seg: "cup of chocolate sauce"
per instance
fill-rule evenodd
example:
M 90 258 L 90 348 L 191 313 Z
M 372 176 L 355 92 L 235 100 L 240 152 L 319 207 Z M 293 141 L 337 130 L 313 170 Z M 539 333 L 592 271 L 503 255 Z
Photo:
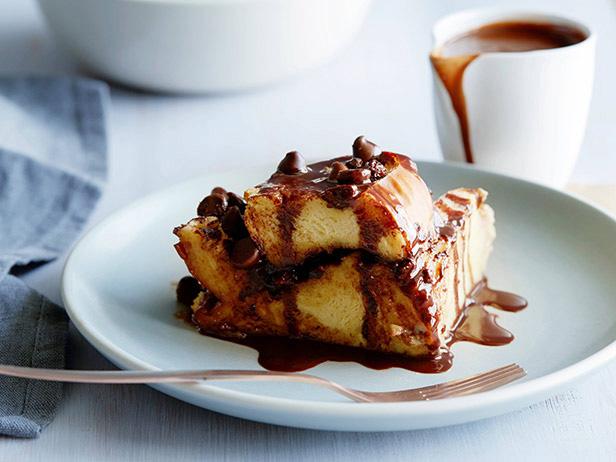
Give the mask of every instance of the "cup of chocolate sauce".
M 472 163 L 488 169 L 528 179 L 559 188 L 565 185 L 572 171 L 583 140 L 593 84 L 596 37 L 590 28 L 580 22 L 557 15 L 488 9 L 459 12 L 441 19 L 433 28 L 434 46 L 430 56 L 434 79 L 434 105 L 437 129 L 445 160 Z

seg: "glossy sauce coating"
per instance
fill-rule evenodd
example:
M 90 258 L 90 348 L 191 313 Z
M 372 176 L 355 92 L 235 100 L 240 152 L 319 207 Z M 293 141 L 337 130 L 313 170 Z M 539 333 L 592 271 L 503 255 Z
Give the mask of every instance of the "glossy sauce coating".
M 586 34 L 580 30 L 570 26 L 541 22 L 525 22 L 509 21 L 491 23 L 456 36 L 444 43 L 440 50 L 441 56 L 447 57 L 465 55 L 472 55 L 489 52 L 518 52 L 558 48 L 576 44 L 586 39 Z
M 510 343 L 514 338 L 513 334 L 496 323 L 497 315 L 488 311 L 485 305 L 489 305 L 508 311 L 519 311 L 527 306 L 527 301 L 518 295 L 491 289 L 485 280 L 479 283 L 467 300 L 466 305 L 454 329 L 448 345 L 429 357 L 417 358 L 394 354 L 384 353 L 359 348 L 328 344 L 307 339 L 294 339 L 285 337 L 265 336 L 249 336 L 241 338 L 213 337 L 250 347 L 258 352 L 258 362 L 265 369 L 276 371 L 297 372 L 309 369 L 327 361 L 346 362 L 355 362 L 372 369 L 382 370 L 394 367 L 422 373 L 438 373 L 447 371 L 453 365 L 453 355 L 449 347 L 455 343 L 465 341 L 490 346 L 498 346 Z M 365 329 L 370 330 L 369 320 Z M 202 332 L 205 336 L 210 334 Z

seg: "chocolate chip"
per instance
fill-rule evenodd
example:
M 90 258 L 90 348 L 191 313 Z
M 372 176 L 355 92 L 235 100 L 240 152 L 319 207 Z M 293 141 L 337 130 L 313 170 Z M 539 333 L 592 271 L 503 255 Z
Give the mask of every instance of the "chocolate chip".
M 345 165 L 349 168 L 352 169 L 354 169 L 362 167 L 363 163 L 363 161 L 359 158 L 355 158 L 355 157 L 347 161 Z
M 375 144 L 367 139 L 363 136 L 359 136 L 353 143 L 353 157 L 360 158 L 365 161 L 370 159 L 375 156 L 379 155 L 381 152 L 380 148 Z
M 230 258 L 233 265 L 239 268 L 249 268 L 255 265 L 259 261 L 260 253 L 254 242 L 248 237 L 246 237 L 234 243 L 230 253 Z
M 215 216 L 219 217 L 223 215 L 227 207 L 227 199 L 225 195 L 214 193 L 204 198 L 199 205 L 197 209 L 197 214 L 204 217 L 211 216 Z
M 212 189 L 211 194 L 219 194 L 225 196 L 227 195 L 227 191 L 224 188 L 220 187 L 216 187 Z
M 221 225 L 226 234 L 230 236 L 233 239 L 238 240 L 248 236 L 248 232 L 239 208 L 235 205 L 229 207 L 221 220 Z
M 365 163 L 365 167 L 369 169 L 371 173 L 371 181 L 376 181 L 387 176 L 387 169 L 378 159 L 374 158 Z
M 243 198 L 236 194 L 232 192 L 228 192 L 227 194 L 228 198 L 228 205 L 229 207 L 236 206 L 238 207 L 241 213 L 243 213 L 245 209 L 246 205 L 246 203 Z
M 370 170 L 364 169 L 355 169 L 351 170 L 346 170 L 342 171 L 338 174 L 337 179 L 340 184 L 362 184 L 366 183 L 370 181 L 371 174 Z
M 188 276 L 184 276 L 178 283 L 176 290 L 176 297 L 178 302 L 186 306 L 191 306 L 194 300 L 198 295 L 201 292 L 202 288 L 198 281 L 194 277 Z
M 350 203 L 359 193 L 359 189 L 354 185 L 342 185 L 329 188 L 325 191 L 322 196 L 325 201 L 331 206 L 335 208 L 343 208 L 348 207 Z
M 307 172 L 306 164 L 304 159 L 299 152 L 295 151 L 291 151 L 285 155 L 285 157 L 279 164 L 277 168 L 278 172 L 285 174 L 291 175 L 296 174 L 303 173 Z
M 329 178 L 329 180 L 333 181 L 337 181 L 338 174 L 342 171 L 347 170 L 349 168 L 345 166 L 343 162 L 336 161 L 332 163 Z

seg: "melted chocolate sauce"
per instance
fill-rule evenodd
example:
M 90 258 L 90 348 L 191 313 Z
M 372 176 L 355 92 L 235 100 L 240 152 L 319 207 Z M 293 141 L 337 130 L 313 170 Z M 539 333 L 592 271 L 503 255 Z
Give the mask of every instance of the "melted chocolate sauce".
M 275 371 L 295 372 L 304 371 L 327 361 L 344 362 L 355 362 L 372 369 L 381 370 L 396 367 L 423 373 L 435 373 L 444 372 L 451 367 L 453 358 L 450 352 L 446 350 L 440 355 L 427 358 L 413 358 L 395 354 L 382 353 L 359 348 L 324 343 L 306 339 L 290 339 L 285 337 L 265 336 L 251 336 L 243 338 L 224 338 L 215 336 L 215 338 L 250 347 L 258 352 L 258 362 L 265 369 Z
M 506 21 L 488 24 L 456 36 L 445 42 L 441 49 L 442 55 L 447 56 L 457 56 L 491 52 L 519 52 L 548 49 L 559 48 L 576 44 L 587 38 L 586 34 L 577 28 L 566 25 L 542 22 Z
M 438 229 L 439 235 L 447 239 L 453 239 L 456 235 L 456 228 L 450 224 L 445 224 L 447 225 L 439 226 Z
M 345 164 L 353 158 L 352 156 L 344 156 L 311 164 L 307 166 L 307 171 L 300 174 L 287 174 L 280 172 L 276 172 L 269 178 L 267 182 L 259 187 L 264 190 L 278 186 L 289 186 L 289 189 L 297 190 L 306 192 L 307 191 L 323 192 L 328 189 L 337 187 L 337 183 L 329 180 L 330 168 L 333 163 L 338 162 Z M 369 183 L 356 185 L 361 190 L 366 189 L 369 185 Z
M 367 343 L 369 348 L 378 344 L 376 328 L 377 323 L 377 319 L 379 312 L 379 308 L 377 300 L 373 292 L 372 283 L 372 276 L 370 271 L 360 259 L 357 264 L 357 270 L 360 276 L 360 285 L 362 293 L 364 309 L 364 317 L 362 327 L 362 334 Z
M 290 335 L 295 337 L 299 335 L 298 323 L 298 319 L 299 311 L 297 305 L 297 296 L 296 291 L 292 288 L 283 294 L 282 298 L 284 306 L 283 314 L 286 322 L 288 331 Z
M 296 302 L 289 300 L 295 296 L 286 292 L 292 292 L 293 286 L 300 282 L 321 277 L 326 266 L 339 264 L 345 256 L 349 255 L 352 251 L 343 249 L 338 249 L 329 254 L 319 254 L 309 258 L 301 265 L 285 267 L 276 267 L 270 263 L 264 258 L 256 265 L 248 270 L 249 284 L 240 292 L 240 299 L 244 300 L 248 297 L 265 289 L 274 298 L 288 297 L 288 300 L 283 301 L 286 307 L 296 306 Z M 290 308 L 286 312 L 290 315 L 296 311 Z
M 484 305 L 488 305 L 508 311 L 519 311 L 527 306 L 526 300 L 514 294 L 490 289 L 484 279 L 476 287 L 469 298 L 446 347 L 441 349 L 431 356 L 418 358 L 395 354 L 383 353 L 360 348 L 329 344 L 306 339 L 296 339 L 284 337 L 266 336 L 226 337 L 212 336 L 219 339 L 250 347 L 258 352 L 258 362 L 264 368 L 270 370 L 292 372 L 304 371 L 327 361 L 344 362 L 355 362 L 372 369 L 380 370 L 396 367 L 422 373 L 438 373 L 447 371 L 453 365 L 453 355 L 449 347 L 455 343 L 464 341 L 491 346 L 498 346 L 510 343 L 514 338 L 513 334 L 496 323 L 497 315 L 488 311 Z M 367 324 L 371 324 L 369 319 L 377 314 L 370 311 L 367 304 Z
M 478 57 L 478 54 L 452 57 L 443 57 L 438 55 L 432 54 L 430 58 L 436 72 L 450 97 L 453 109 L 458 119 L 466 161 L 470 164 L 474 162 L 471 145 L 470 135 L 465 96 L 463 90 L 463 79 L 464 73 L 469 64 Z
M 284 253 L 284 257 L 288 260 L 293 258 L 293 248 L 292 244 L 293 234 L 295 227 L 296 220 L 301 211 L 296 200 L 292 200 L 289 196 L 292 196 L 298 194 L 295 190 L 285 191 L 287 194 L 283 194 L 283 199 L 278 209 L 277 214 L 280 230 L 280 236 L 282 242 L 289 243 L 280 250 Z
M 430 58 L 434 68 L 450 97 L 454 111 L 458 117 L 465 154 L 467 162 L 473 163 L 473 158 L 465 98 L 462 86 L 463 78 L 466 69 L 480 54 L 494 52 L 521 52 L 565 47 L 579 43 L 587 38 L 586 34 L 577 28 L 549 23 L 512 21 L 488 24 L 452 38 L 431 54 Z
M 488 312 L 483 305 L 473 303 L 466 307 L 463 320 L 460 325 L 456 328 L 450 345 L 457 342 L 466 341 L 491 346 L 498 346 L 507 344 L 513 341 L 514 337 L 512 333 L 498 325 L 496 321 L 498 315 Z
M 527 301 L 523 297 L 509 292 L 493 290 L 487 286 L 487 281 L 484 280 L 477 285 L 472 296 L 476 303 L 495 307 L 504 311 L 517 312 L 527 307 Z
M 471 202 L 470 198 L 462 197 L 459 196 L 451 193 L 447 193 L 446 192 L 445 197 L 451 201 L 457 204 L 465 206 L 470 204 Z

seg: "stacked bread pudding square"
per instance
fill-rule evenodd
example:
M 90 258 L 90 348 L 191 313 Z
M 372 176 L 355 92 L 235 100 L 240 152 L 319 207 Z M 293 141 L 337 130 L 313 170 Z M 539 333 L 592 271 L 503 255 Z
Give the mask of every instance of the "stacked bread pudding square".
M 269 180 L 246 191 L 242 197 L 218 187 L 198 205 L 198 217 L 175 229 L 178 238 L 177 251 L 199 284 L 186 302 L 190 304 L 194 321 L 203 332 L 223 337 L 274 336 L 301 338 L 415 357 L 434 356 L 446 348 L 469 294 L 482 279 L 495 235 L 493 210 L 485 203 L 487 193 L 481 189 L 460 188 L 449 191 L 433 202 L 430 191 L 419 175 L 416 165 L 404 155 L 383 151 L 362 136 L 353 143 L 353 155 L 306 165 L 299 152 L 288 153 Z

